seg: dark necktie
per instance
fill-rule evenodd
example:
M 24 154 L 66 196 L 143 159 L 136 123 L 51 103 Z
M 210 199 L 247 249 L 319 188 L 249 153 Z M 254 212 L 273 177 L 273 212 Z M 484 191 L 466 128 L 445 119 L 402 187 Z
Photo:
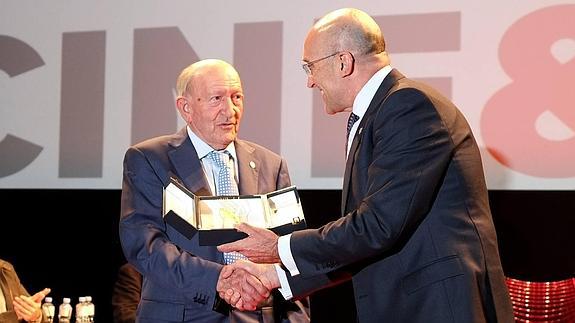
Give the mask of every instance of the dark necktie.
M 352 112 L 349 116 L 347 124 L 346 143 L 346 155 L 348 150 L 347 147 L 347 145 L 349 141 L 349 136 L 352 128 L 356 121 L 357 122 L 359 120 L 359 116 L 355 114 Z

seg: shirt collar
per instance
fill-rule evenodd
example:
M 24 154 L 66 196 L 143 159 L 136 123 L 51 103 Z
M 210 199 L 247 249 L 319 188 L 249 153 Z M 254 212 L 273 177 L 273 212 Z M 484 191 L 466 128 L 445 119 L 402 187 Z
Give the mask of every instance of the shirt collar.
M 189 126 L 187 126 L 187 132 L 190 139 L 197 153 L 200 160 L 202 159 L 214 149 L 201 139 L 193 132 Z M 237 161 L 235 146 L 233 140 L 225 149 L 230 153 L 234 161 Z
M 374 74 L 368 81 L 361 89 L 356 97 L 355 97 L 353 105 L 353 113 L 357 115 L 362 118 L 369 106 L 379 87 L 387 75 L 391 72 L 392 68 L 390 65 L 386 65 Z

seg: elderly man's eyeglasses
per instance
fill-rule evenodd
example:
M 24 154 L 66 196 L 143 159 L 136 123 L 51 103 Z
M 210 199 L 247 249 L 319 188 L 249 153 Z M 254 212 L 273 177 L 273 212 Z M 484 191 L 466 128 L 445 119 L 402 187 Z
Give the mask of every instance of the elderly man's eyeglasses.
M 326 59 L 334 56 L 340 53 L 341 52 L 337 52 L 332 54 L 315 60 L 308 62 L 303 63 L 302 66 L 303 69 L 308 76 L 311 76 L 312 72 L 311 70 L 311 66 L 316 63 Z

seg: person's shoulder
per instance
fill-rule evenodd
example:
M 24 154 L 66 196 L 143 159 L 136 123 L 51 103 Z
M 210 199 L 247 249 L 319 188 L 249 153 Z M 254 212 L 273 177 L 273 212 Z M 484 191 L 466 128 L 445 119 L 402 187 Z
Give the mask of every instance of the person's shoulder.
M 128 262 L 127 262 L 120 266 L 120 269 L 121 271 L 139 273 L 135 267 L 135 266 Z
M 12 271 L 14 271 L 14 269 L 13 265 L 9 262 L 5 260 L 1 259 L 0 260 L 0 268 Z
M 0 259 L 0 269 L 2 269 L 8 271 L 16 272 L 16 268 L 15 270 L 14 267 L 10 262 L 6 260 Z
M 392 89 L 390 95 L 396 95 L 412 97 L 423 97 L 433 99 L 433 98 L 445 101 L 449 101 L 449 99 L 442 94 L 439 90 L 424 82 L 416 80 L 407 77 L 403 77 L 398 79 L 395 85 Z
M 176 135 L 172 134 L 170 135 L 163 135 L 150 138 L 147 139 L 139 142 L 133 145 L 134 148 L 143 149 L 155 148 L 155 147 L 168 145 L 168 144 L 174 140 L 175 136 Z
M 267 148 L 261 145 L 247 140 L 238 139 L 237 138 L 235 142 L 236 148 L 237 149 L 243 149 L 247 150 L 252 153 L 266 155 L 266 157 L 270 158 L 271 157 L 281 159 L 282 157 L 278 154 Z
M 184 128 L 176 133 L 167 135 L 162 135 L 154 137 L 149 138 L 132 145 L 129 149 L 133 149 L 147 151 L 161 149 L 166 147 L 170 145 L 173 146 L 178 146 L 187 138 L 187 134 Z

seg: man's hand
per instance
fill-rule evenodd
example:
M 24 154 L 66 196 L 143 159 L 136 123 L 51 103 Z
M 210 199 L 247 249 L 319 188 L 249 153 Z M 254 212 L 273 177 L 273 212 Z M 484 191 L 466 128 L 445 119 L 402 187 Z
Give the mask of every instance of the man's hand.
M 281 286 L 274 264 L 258 264 L 242 259 L 240 259 L 230 265 L 230 266 L 236 269 L 240 269 L 244 270 L 258 278 L 261 283 L 270 291 L 277 288 Z
M 242 268 L 231 265 L 226 265 L 221 271 L 216 288 L 221 298 L 233 306 L 240 310 L 255 310 L 260 302 L 266 299 L 270 294 L 270 289 L 266 288 L 259 279 Z
M 241 223 L 235 227 L 236 229 L 249 235 L 248 237 L 241 240 L 225 244 L 218 246 L 218 250 L 222 252 L 229 252 L 236 251 L 241 253 L 249 259 L 250 261 L 258 263 L 277 263 L 281 262 L 279 255 L 277 244 L 278 244 L 278 236 L 270 230 L 254 227 L 246 223 Z
M 21 320 L 25 320 L 29 322 L 35 321 L 39 321 L 42 316 L 41 307 L 41 303 L 45 296 L 49 294 L 51 290 L 49 288 L 45 288 L 45 289 L 31 296 L 20 295 L 14 298 L 13 304 L 17 317 Z

